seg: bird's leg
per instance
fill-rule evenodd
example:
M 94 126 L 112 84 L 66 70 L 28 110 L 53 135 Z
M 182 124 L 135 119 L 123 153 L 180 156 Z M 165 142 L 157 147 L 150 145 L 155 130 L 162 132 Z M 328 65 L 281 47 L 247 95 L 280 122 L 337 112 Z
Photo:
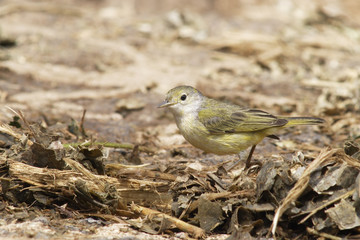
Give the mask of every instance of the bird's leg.
M 256 145 L 253 145 L 250 151 L 249 152 L 246 162 L 246 164 L 245 169 L 249 168 L 253 153 L 255 149 Z M 227 171 L 231 171 L 233 169 L 241 163 L 241 156 L 239 152 L 239 160 L 234 164 L 227 169 Z
M 249 153 L 248 158 L 247 158 L 245 167 L 246 169 L 250 167 L 250 163 L 252 158 L 253 153 L 256 147 L 256 145 L 253 145 Z

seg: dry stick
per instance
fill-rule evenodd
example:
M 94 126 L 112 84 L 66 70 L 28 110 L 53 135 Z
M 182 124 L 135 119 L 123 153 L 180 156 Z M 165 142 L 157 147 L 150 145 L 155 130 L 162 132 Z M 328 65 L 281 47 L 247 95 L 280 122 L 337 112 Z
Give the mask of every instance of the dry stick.
M 229 192 L 211 193 L 206 193 L 201 195 L 207 198 L 207 199 L 211 201 L 221 198 L 229 198 L 234 197 L 243 198 L 247 198 L 251 197 L 255 195 L 255 191 L 251 190 L 240 190 L 242 191 L 233 192 Z M 186 213 L 189 214 L 197 209 L 200 203 L 200 200 L 198 199 L 193 202 L 190 205 Z
M 114 164 L 106 164 L 105 167 L 111 169 L 121 170 L 126 169 L 138 169 L 149 166 L 150 165 L 152 164 L 148 163 L 139 165 L 132 165 L 120 164 L 116 163 Z
M 91 213 L 89 214 L 82 214 L 85 216 L 92 217 L 96 217 L 101 218 L 105 220 L 110 221 L 108 220 L 113 221 L 119 223 L 121 223 L 125 225 L 129 226 L 129 224 L 125 222 L 125 221 L 118 217 L 110 214 L 103 214 L 95 213 Z
M 36 133 L 25 118 L 21 111 L 19 110 L 17 111 L 8 106 L 7 107 L 7 108 L 19 117 L 24 123 L 25 127 L 26 127 L 31 131 L 34 136 L 35 139 L 39 138 L 38 137 Z M 18 139 L 19 140 L 21 140 L 22 139 L 21 134 L 16 133 L 11 129 L 10 125 L 1 123 L 2 130 L 7 128 L 7 130 L 11 130 L 9 134 Z M 26 143 L 30 146 L 34 143 L 28 139 Z M 14 135 L 10 134 L 13 133 Z
M 271 231 L 274 236 L 275 234 L 277 225 L 279 220 L 283 213 L 287 210 L 291 203 L 295 201 L 303 192 L 307 187 L 309 182 L 311 173 L 315 169 L 323 163 L 330 157 L 341 150 L 342 149 L 335 149 L 329 150 L 328 148 L 323 150 L 322 150 L 316 159 L 309 165 L 295 185 L 289 192 L 288 194 L 282 203 L 278 208 L 276 211 L 271 228 Z
M 338 237 L 325 233 L 321 233 L 314 229 L 307 227 L 306 229 L 308 233 L 315 235 L 317 235 L 321 237 L 333 240 L 340 240 L 343 238 Z
M 353 189 L 338 197 L 314 209 L 304 218 L 298 223 L 302 224 L 303 223 L 317 212 L 322 209 L 334 203 L 339 200 L 344 199 L 345 199 L 350 196 L 355 192 L 355 189 Z
M 17 111 L 8 106 L 7 107 L 7 108 L 18 116 L 24 123 L 25 127 L 29 129 L 29 131 L 31 131 L 34 136 L 34 137 L 37 141 L 39 137 L 38 135 L 30 125 L 28 121 L 26 119 L 22 112 L 19 110 Z
M 62 145 L 66 148 L 73 147 L 83 146 L 86 147 L 93 145 L 100 145 L 104 147 L 114 148 L 133 149 L 134 149 L 135 145 L 130 143 L 122 143 L 104 142 L 87 142 L 83 143 L 67 143 Z M 145 152 L 149 153 L 153 153 L 155 151 L 151 149 L 146 147 L 140 146 L 139 145 L 139 150 Z
M 0 132 L 6 133 L 7 134 L 13 137 L 19 141 L 21 141 L 21 140 L 23 136 L 23 135 L 15 131 L 14 128 L 9 125 L 4 123 L 0 123 Z M 26 143 L 29 147 L 30 146 L 34 143 L 30 140 L 28 138 Z
M 343 152 L 341 154 L 341 160 L 347 164 L 356 168 L 359 170 L 360 168 L 360 162 L 356 159 L 347 155 Z
M 142 169 L 140 168 L 145 167 L 149 165 L 150 164 L 134 165 L 112 164 L 109 164 L 105 165 L 105 168 L 109 170 L 118 170 L 118 172 L 120 172 L 125 175 L 139 175 L 144 177 L 160 179 L 162 180 L 175 181 L 177 177 L 178 176 L 176 176 L 172 174 L 159 172 L 146 169 Z
M 104 190 L 105 188 L 105 183 L 98 178 L 100 178 L 99 176 L 94 174 L 83 166 L 82 164 L 70 158 L 64 157 L 63 159 L 66 163 L 71 169 L 75 170 L 80 173 L 97 183 L 100 188 L 101 186 L 101 190 Z
M 80 124 L 79 125 L 80 131 L 82 135 L 82 136 L 86 137 L 87 136 L 85 130 L 84 125 L 86 112 L 86 108 L 85 110 L 84 108 L 83 113 Z
M 57 207 L 55 208 L 59 210 L 59 212 L 65 215 L 70 218 L 77 218 L 75 217 L 80 216 L 82 217 L 82 215 L 74 211 L 73 211 L 66 209 L 66 207 L 67 203 L 64 207 L 64 205 L 62 206 L 58 206 L 57 204 L 53 204 L 53 206 Z
M 183 231 L 187 232 L 194 236 L 196 238 L 203 238 L 205 235 L 205 231 L 202 229 L 198 227 L 192 225 L 176 218 L 168 215 L 164 213 L 144 207 L 134 204 L 131 205 L 131 210 L 135 212 L 144 216 L 159 215 L 168 220 L 173 224 L 179 229 Z

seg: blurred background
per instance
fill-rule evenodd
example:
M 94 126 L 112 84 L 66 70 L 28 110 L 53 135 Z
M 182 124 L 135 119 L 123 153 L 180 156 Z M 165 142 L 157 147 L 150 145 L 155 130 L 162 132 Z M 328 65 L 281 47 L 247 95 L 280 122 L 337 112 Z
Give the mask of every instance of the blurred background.
M 239 0 L 201 0 L 197 1 L 155 0 L 98 0 L 84 1 L 78 0 L 46 1 L 0 0 L 0 122 L 10 122 L 14 114 L 4 106 L 23 111 L 28 120 L 41 122 L 45 126 L 70 123 L 72 118 L 79 122 L 86 108 L 85 126 L 94 138 L 110 141 L 122 141 L 161 146 L 185 143 L 169 114 L 156 108 L 170 88 L 183 84 L 193 85 L 208 96 L 256 108 L 260 108 L 279 115 L 301 115 L 320 116 L 326 118 L 330 127 L 327 131 L 334 145 L 343 145 L 342 140 L 358 135 L 359 126 L 360 20 L 360 2 L 349 0 L 333 0 L 329 1 L 313 0 L 296 1 L 286 0 L 257 1 Z M 329 140 L 323 144 L 331 144 Z

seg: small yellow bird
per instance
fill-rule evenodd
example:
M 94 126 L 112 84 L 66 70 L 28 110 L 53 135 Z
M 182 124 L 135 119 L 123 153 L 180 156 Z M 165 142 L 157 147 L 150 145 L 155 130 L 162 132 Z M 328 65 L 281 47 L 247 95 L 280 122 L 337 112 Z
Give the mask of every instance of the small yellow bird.
M 251 146 L 252 146 L 248 157 L 246 161 L 246 169 L 250 166 L 251 158 L 257 144 L 266 137 L 280 139 L 274 134 L 283 128 L 298 125 L 311 125 L 324 123 L 324 119 L 309 117 L 277 117 L 261 110 L 245 108 L 237 105 L 223 102 L 206 97 L 198 90 L 190 86 L 179 86 L 170 90 L 167 94 L 165 101 L 158 107 L 168 107 L 174 116 L 179 130 L 186 140 L 194 146 L 206 152 L 213 153 L 220 155 L 237 154 Z

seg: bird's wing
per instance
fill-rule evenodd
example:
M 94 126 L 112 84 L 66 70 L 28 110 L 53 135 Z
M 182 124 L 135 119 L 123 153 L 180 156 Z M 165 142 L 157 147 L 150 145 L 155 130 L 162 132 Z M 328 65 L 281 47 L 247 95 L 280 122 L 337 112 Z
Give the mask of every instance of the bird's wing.
M 266 112 L 261 110 L 241 108 L 235 105 L 224 105 L 224 106 L 208 109 L 210 108 L 204 108 L 199 111 L 198 116 L 199 120 L 206 128 L 211 134 L 237 133 L 242 132 L 250 132 L 257 131 L 273 127 L 282 126 L 289 122 L 285 119 L 280 119 Z

